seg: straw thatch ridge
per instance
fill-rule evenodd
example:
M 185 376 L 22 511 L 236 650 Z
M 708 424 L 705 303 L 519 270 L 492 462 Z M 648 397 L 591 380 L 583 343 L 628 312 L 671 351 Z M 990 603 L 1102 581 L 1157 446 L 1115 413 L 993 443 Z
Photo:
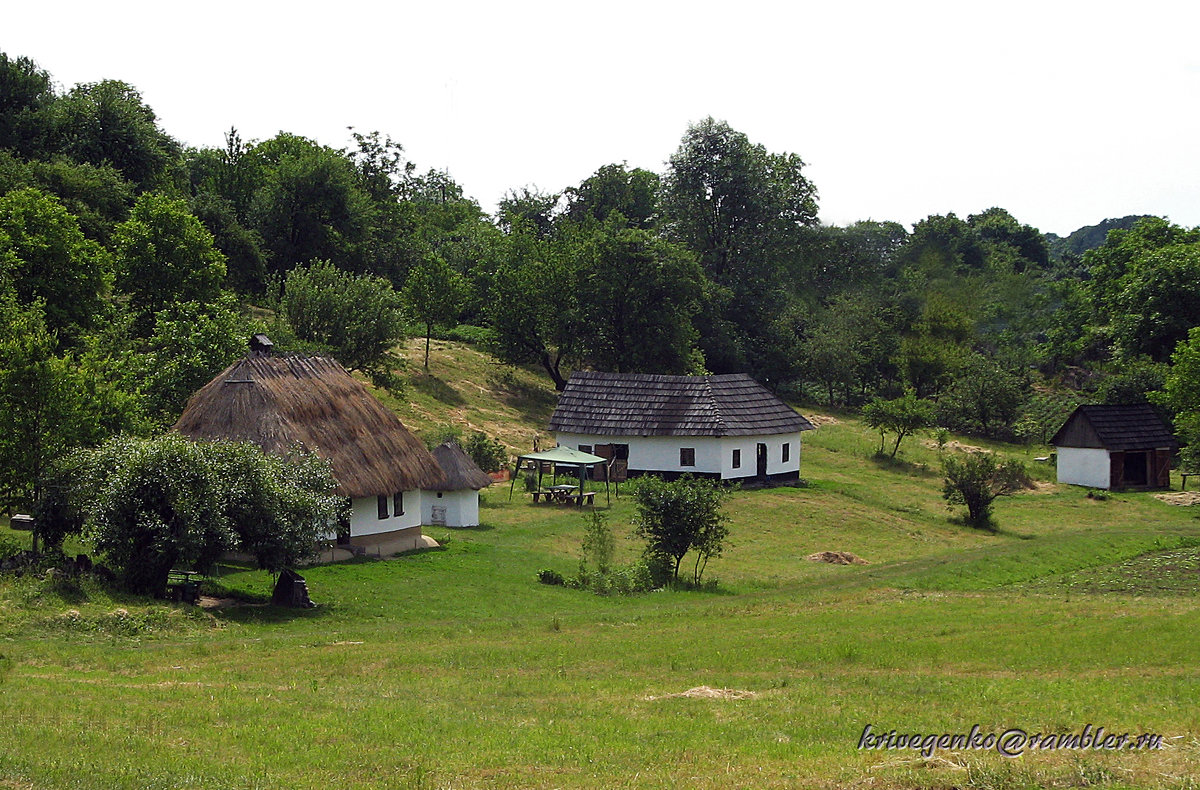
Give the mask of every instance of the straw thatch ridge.
M 435 448 L 432 453 L 443 473 L 442 479 L 432 488 L 444 491 L 477 490 L 484 488 L 491 484 L 492 480 L 466 453 L 456 442 L 448 441 Z
M 254 352 L 230 366 L 192 396 L 174 430 L 192 439 L 250 441 L 269 453 L 286 454 L 299 444 L 330 462 L 341 495 L 349 497 L 384 495 L 402 491 L 433 488 L 444 475 L 430 451 L 404 427 L 399 418 L 334 360 L 317 356 L 298 355 L 278 356 Z
M 571 374 L 549 424 L 551 431 L 609 436 L 624 435 L 728 436 L 785 434 L 814 429 L 812 424 L 746 374 L 687 376 L 583 371 Z

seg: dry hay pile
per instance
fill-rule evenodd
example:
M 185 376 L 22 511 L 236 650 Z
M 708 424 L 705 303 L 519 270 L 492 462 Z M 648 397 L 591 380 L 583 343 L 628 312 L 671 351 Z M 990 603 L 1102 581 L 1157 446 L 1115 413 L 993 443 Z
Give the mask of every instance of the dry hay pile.
M 840 551 L 821 551 L 808 556 L 807 559 L 812 561 L 843 565 L 862 565 L 869 564 L 869 562 L 853 553 Z
M 807 418 L 811 424 L 817 428 L 819 428 L 825 425 L 835 425 L 840 424 L 840 420 L 835 417 L 828 415 L 813 414 Z
M 1200 504 L 1200 492 L 1174 492 L 1172 493 L 1165 493 L 1155 494 L 1153 497 L 1170 505 L 1185 506 Z
M 731 699 L 735 700 L 750 699 L 757 697 L 757 692 L 724 688 L 718 689 L 707 686 L 698 686 L 683 692 L 654 696 L 644 698 L 648 701 L 660 699 L 677 698 Z

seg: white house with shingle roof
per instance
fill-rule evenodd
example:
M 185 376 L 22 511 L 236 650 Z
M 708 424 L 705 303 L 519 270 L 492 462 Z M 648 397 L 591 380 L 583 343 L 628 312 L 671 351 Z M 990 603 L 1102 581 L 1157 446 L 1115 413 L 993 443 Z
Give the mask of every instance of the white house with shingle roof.
M 685 473 L 723 479 L 796 480 L 799 476 L 802 432 L 815 426 L 746 374 L 697 376 L 588 372 L 576 372 L 568 381 L 549 424 L 559 444 L 608 458 L 627 469 L 630 475 L 653 473 L 670 477 Z

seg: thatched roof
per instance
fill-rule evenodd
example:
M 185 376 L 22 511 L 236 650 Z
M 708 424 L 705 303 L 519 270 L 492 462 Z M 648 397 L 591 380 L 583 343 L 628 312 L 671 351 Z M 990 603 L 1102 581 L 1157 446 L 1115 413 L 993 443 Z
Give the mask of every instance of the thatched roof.
M 814 429 L 812 424 L 746 374 L 687 376 L 578 372 L 572 374 L 561 396 L 549 426 L 552 431 L 583 434 L 645 436 L 657 435 L 714 436 L 774 435 Z
M 1084 405 L 1077 408 L 1049 442 L 1056 447 L 1075 447 L 1105 449 L 1112 451 L 1139 450 L 1177 447 L 1176 440 L 1150 404 L 1143 403 L 1128 405 Z
M 434 488 L 443 474 L 432 454 L 405 427 L 397 417 L 334 360 L 317 356 L 293 355 L 281 356 L 253 353 L 230 366 L 192 396 L 174 430 L 192 439 L 250 441 L 269 453 L 284 454 L 299 444 L 330 462 L 342 496 L 355 497 L 389 494 L 401 491 Z
M 478 490 L 491 484 L 492 480 L 463 450 L 456 442 L 445 442 L 434 449 L 432 453 L 443 473 L 442 480 L 432 488 L 445 491 L 468 490 Z

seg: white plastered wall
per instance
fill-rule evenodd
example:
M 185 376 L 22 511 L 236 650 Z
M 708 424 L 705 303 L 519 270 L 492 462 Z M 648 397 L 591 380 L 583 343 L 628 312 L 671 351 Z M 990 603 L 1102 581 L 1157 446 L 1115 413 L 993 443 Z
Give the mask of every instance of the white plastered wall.
M 1103 449 L 1059 447 L 1057 451 L 1057 482 L 1105 489 L 1110 487 L 1110 475 L 1111 471 L 1109 452 Z
M 697 436 L 693 437 L 677 436 L 604 436 L 568 433 L 556 433 L 558 444 L 575 449 L 583 445 L 594 448 L 597 444 L 625 444 L 629 446 L 629 469 L 635 471 L 688 472 L 720 475 L 724 480 L 757 476 L 757 443 L 767 444 L 767 474 L 772 475 L 798 471 L 800 467 L 800 433 L 759 436 L 724 437 Z M 680 465 L 680 448 L 693 448 L 695 452 L 695 466 L 685 467 Z M 736 469 L 732 467 L 734 449 L 741 449 L 741 465 Z M 782 445 L 789 443 L 789 461 L 782 461 Z
M 380 519 L 378 515 L 377 496 L 353 498 L 351 508 L 350 533 L 353 537 L 390 532 L 421 525 L 422 505 L 421 491 L 403 491 L 403 513 L 398 515 L 393 513 L 393 496 L 387 496 L 388 518 Z
M 450 527 L 460 527 L 479 526 L 479 493 L 469 489 L 457 491 L 423 491 L 421 508 L 423 525 L 435 525 L 434 507 L 445 507 L 444 525 Z

